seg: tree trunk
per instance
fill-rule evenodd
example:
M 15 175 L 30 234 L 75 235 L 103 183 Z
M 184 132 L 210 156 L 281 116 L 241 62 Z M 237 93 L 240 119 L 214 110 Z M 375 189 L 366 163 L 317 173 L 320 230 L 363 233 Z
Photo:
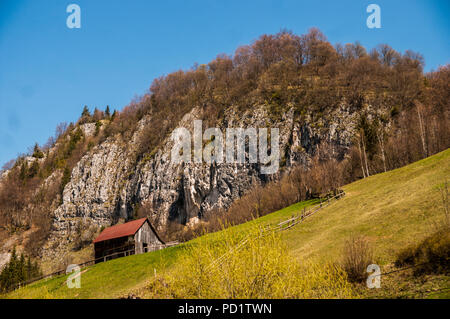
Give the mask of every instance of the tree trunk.
M 423 121 L 422 116 L 420 111 L 420 107 L 419 103 L 416 103 L 416 107 L 418 115 L 419 123 L 419 128 L 422 144 L 423 152 L 425 157 L 429 156 L 428 155 L 425 138 L 425 135 Z
M 364 157 L 366 172 L 367 177 L 369 177 L 370 176 L 368 168 L 368 164 L 366 152 L 365 148 L 364 135 L 362 131 L 361 133 L 362 149 Z
M 363 178 L 366 178 L 366 176 L 363 163 L 363 159 L 362 155 L 361 146 L 360 138 L 358 136 L 358 146 L 360 157 L 361 164 L 361 168 L 363 173 Z
M 379 141 L 381 152 L 382 159 L 383 163 L 384 171 L 385 173 L 387 171 L 386 167 L 386 163 L 384 147 L 384 139 L 383 128 L 381 128 L 377 135 Z

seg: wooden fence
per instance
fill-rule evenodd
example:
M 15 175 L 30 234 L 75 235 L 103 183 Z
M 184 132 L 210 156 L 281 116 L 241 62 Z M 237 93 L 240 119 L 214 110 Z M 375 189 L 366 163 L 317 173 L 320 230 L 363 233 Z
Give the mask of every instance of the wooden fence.
M 277 232 L 280 231 L 284 231 L 289 229 L 298 224 L 307 218 L 311 216 L 320 210 L 330 205 L 332 202 L 341 198 L 345 195 L 345 191 L 341 191 L 337 194 L 329 197 L 325 199 L 318 204 L 309 208 L 310 209 L 306 210 L 306 206 L 303 210 L 292 215 L 292 217 L 279 223 L 275 225 L 270 226 L 265 230 L 272 230 Z
M 106 261 L 117 258 L 122 257 L 133 255 L 135 254 L 135 248 L 127 250 L 121 251 L 106 255 L 96 259 L 94 259 L 78 264 L 78 267 L 83 268 L 94 264 L 99 261 Z M 66 269 L 62 269 L 55 272 L 38 277 L 29 280 L 15 285 L 10 288 L 7 292 L 10 292 L 19 288 L 40 280 L 47 279 L 57 276 L 61 275 L 66 274 Z M 148 247 L 146 252 L 150 252 L 174 246 L 180 243 L 177 241 L 173 241 L 165 244 L 155 245 Z
M 302 210 L 293 215 L 289 218 L 285 220 L 274 225 L 269 225 L 262 229 L 259 237 L 263 237 L 273 232 L 285 231 L 291 228 L 300 223 L 320 210 L 328 206 L 333 202 L 345 196 L 345 191 L 341 191 L 337 194 L 326 198 L 318 204 L 309 208 L 307 211 L 306 207 Z M 247 237 L 241 241 L 233 248 L 212 262 L 207 268 L 207 270 L 215 266 L 220 264 L 229 254 L 244 247 L 251 238 Z
M 330 205 L 332 202 L 341 198 L 345 195 L 345 191 L 341 191 L 337 194 L 329 197 L 325 199 L 318 204 L 309 208 L 308 210 L 304 209 L 294 214 L 289 218 L 277 224 L 268 226 L 262 230 L 261 236 L 265 236 L 272 231 L 278 232 L 281 231 L 285 231 L 293 227 L 322 209 Z M 94 264 L 98 261 L 105 261 L 121 257 L 123 257 L 136 254 L 135 253 L 134 249 L 117 252 L 79 264 L 80 269 Z M 37 281 L 48 278 L 61 275 L 66 273 L 65 269 L 20 283 L 12 287 L 10 291 L 14 290 Z M 243 247 L 250 238 L 246 238 L 239 243 L 233 250 L 231 250 L 211 263 L 210 268 L 218 264 L 230 253 Z M 176 241 L 175 241 L 164 244 L 147 247 L 147 252 L 158 250 L 177 245 L 180 243 Z

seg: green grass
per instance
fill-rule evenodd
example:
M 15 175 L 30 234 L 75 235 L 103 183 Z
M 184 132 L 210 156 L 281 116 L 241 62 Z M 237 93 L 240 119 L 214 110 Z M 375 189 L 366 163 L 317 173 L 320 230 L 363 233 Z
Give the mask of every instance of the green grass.
M 394 260 L 396 252 L 407 245 L 420 241 L 433 231 L 433 223 L 437 223 L 442 214 L 440 196 L 438 189 L 450 175 L 450 149 L 433 156 L 399 169 L 360 180 L 343 187 L 346 193 L 345 197 L 318 212 L 302 223 L 283 233 L 282 237 L 292 254 L 301 261 L 309 259 L 323 261 L 339 261 L 345 239 L 354 234 L 362 234 L 368 237 L 374 250 L 377 263 L 386 266 Z M 163 272 L 176 262 L 178 254 L 182 253 L 187 245 L 195 245 L 198 238 L 187 243 L 160 251 L 117 259 L 86 268 L 81 277 L 81 289 L 68 289 L 65 284 L 66 276 L 59 277 L 41 281 L 15 291 L 4 297 L 11 298 L 117 298 L 144 287 L 150 277 L 156 272 Z M 296 204 L 247 223 L 231 227 L 226 230 L 243 237 L 252 226 L 276 223 L 287 218 L 307 206 L 313 205 L 318 202 L 313 200 Z M 221 240 L 221 232 L 203 235 L 211 242 Z
M 377 263 L 381 265 L 387 264 L 393 261 L 396 253 L 399 249 L 423 239 L 434 230 L 435 225 L 443 215 L 443 208 L 438 189 L 450 175 L 450 149 L 399 169 L 380 174 L 355 182 L 343 187 L 346 193 L 345 197 L 314 215 L 304 224 L 283 235 L 291 250 L 299 259 L 314 258 L 321 260 L 338 260 L 342 251 L 345 240 L 351 236 L 361 234 L 368 237 L 373 248 Z
M 15 291 L 4 297 L 11 298 L 115 298 L 126 296 L 130 291 L 135 290 L 145 286 L 149 277 L 172 266 L 176 260 L 179 253 L 182 253 L 185 248 L 190 245 L 195 245 L 199 239 L 194 239 L 186 243 L 173 247 L 158 251 L 121 258 L 87 267 L 81 276 L 81 289 L 69 289 L 66 284 L 67 276 L 63 275 L 50 279 L 40 281 Z M 318 203 L 316 199 L 311 201 L 300 202 L 276 212 L 240 225 L 233 226 L 226 229 L 235 235 L 244 237 L 249 229 L 255 225 L 262 225 L 276 223 L 289 217 L 294 213 L 301 210 L 305 207 Z M 220 240 L 222 231 L 204 235 L 208 240 L 212 242 Z
M 81 280 L 81 289 L 69 289 L 66 284 L 67 276 L 64 275 L 40 281 L 15 291 L 6 296 L 9 298 L 114 298 L 126 295 L 128 291 L 136 288 L 145 283 L 145 280 L 155 272 L 170 266 L 175 259 L 176 252 L 182 248 L 181 247 L 173 247 L 160 251 L 117 259 L 103 263 L 101 263 L 82 269 Z

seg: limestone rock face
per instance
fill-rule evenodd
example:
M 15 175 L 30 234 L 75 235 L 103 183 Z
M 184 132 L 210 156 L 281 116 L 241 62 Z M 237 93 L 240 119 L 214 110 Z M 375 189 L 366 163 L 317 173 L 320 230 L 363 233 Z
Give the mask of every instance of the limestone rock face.
M 7 252 L 6 252 L 2 253 L 0 253 L 0 272 L 4 267 L 9 261 L 11 256 L 11 254 Z
M 95 134 L 96 128 L 96 124 L 94 123 L 87 123 L 79 126 L 85 136 L 93 136 Z
M 70 220 L 79 217 L 91 219 L 100 225 L 109 224 L 111 221 L 111 212 L 116 212 L 121 213 L 121 210 L 117 210 L 117 200 L 120 196 L 121 187 L 121 183 L 126 173 L 126 167 L 127 163 L 126 152 L 115 143 L 110 142 L 106 142 L 100 145 L 89 154 L 83 157 L 72 171 L 71 179 L 64 189 L 63 194 L 63 204 L 56 209 L 55 214 L 55 226 L 58 231 L 67 230 L 70 226 L 74 226 L 75 220 Z
M 334 157 L 342 159 L 350 145 L 359 113 L 351 110 L 344 103 L 338 108 L 314 121 L 314 114 L 308 114 L 300 117 L 291 109 L 276 120 L 272 119 L 265 106 L 256 107 L 239 116 L 231 106 L 227 111 L 219 127 L 225 137 L 226 128 L 279 128 L 280 169 L 276 174 L 267 175 L 261 174 L 261 165 L 257 163 L 197 163 L 185 161 L 175 165 L 171 160 L 171 151 L 174 143 L 169 135 L 156 152 L 137 163 L 134 160 L 135 147 L 146 125 L 150 125 L 151 117 L 143 118 L 130 142 L 124 144 L 119 138 L 111 137 L 94 148 L 78 162 L 72 172 L 70 182 L 64 187 L 62 203 L 53 213 L 53 232 L 45 251 L 55 250 L 55 242 L 62 246 L 70 241 L 76 225 L 79 221 L 99 227 L 114 224 L 120 219 L 128 219 L 134 216 L 138 207 L 148 204 L 152 211 L 151 220 L 156 227 L 163 229 L 169 220 L 174 220 L 184 224 L 192 224 L 198 221 L 204 213 L 215 208 L 228 208 L 235 199 L 240 197 L 256 183 L 263 183 L 280 177 L 282 171 L 287 171 L 294 165 L 298 164 L 308 166 L 320 143 L 327 143 Z M 198 109 L 194 108 L 190 113 L 186 114 L 177 126 L 186 128 L 192 134 L 195 120 L 200 118 Z M 85 127 L 85 135 L 92 128 Z

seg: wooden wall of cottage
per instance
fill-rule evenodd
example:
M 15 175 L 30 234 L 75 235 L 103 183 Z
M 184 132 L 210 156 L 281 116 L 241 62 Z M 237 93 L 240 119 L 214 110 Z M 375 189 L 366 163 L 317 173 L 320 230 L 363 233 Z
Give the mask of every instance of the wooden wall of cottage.
M 132 236 L 116 238 L 100 242 L 94 244 L 95 258 L 96 260 L 105 256 L 107 256 L 117 252 L 124 252 L 133 249 L 134 241 Z M 112 259 L 118 257 L 118 255 L 107 259 Z M 99 262 L 103 260 L 98 260 Z
M 163 244 L 157 237 L 151 228 L 148 222 L 145 222 L 135 235 L 135 250 L 136 254 L 138 254 L 154 250 L 162 248 L 157 246 Z

